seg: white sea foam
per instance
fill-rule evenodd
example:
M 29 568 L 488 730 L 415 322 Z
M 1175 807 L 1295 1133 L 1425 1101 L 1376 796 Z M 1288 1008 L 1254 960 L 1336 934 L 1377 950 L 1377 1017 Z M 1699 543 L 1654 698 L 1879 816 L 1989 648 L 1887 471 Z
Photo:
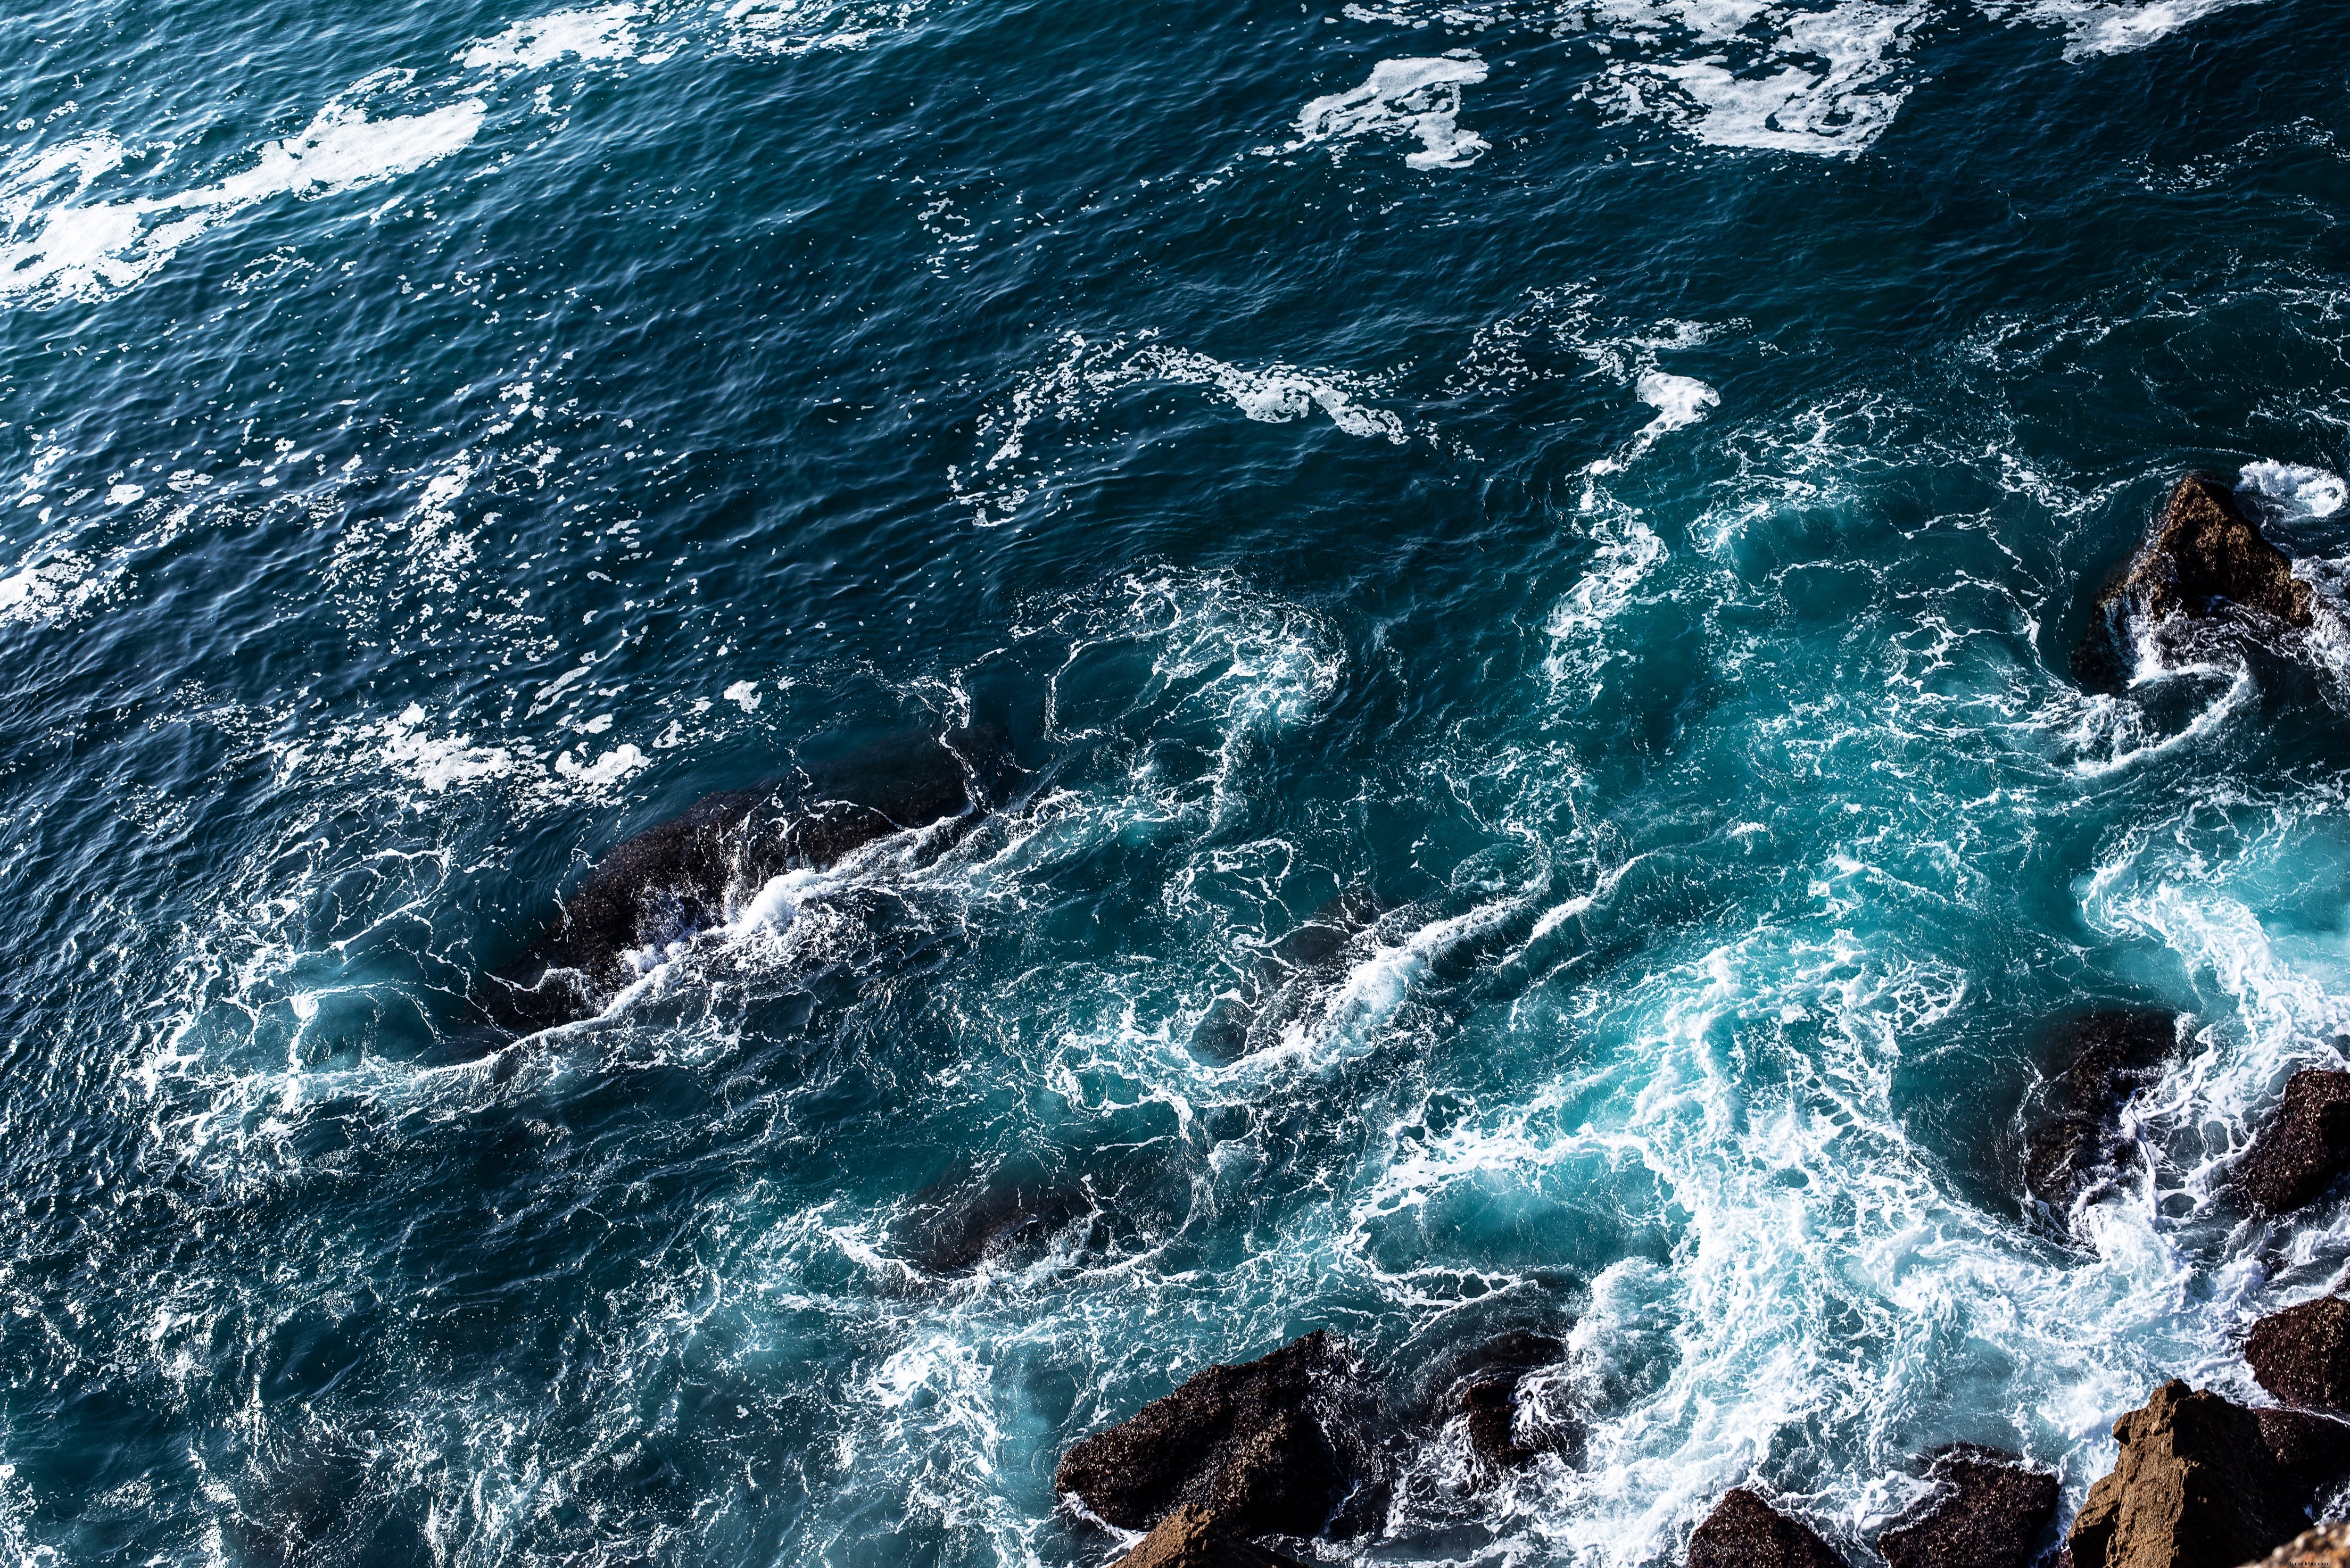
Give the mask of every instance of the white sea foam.
M 8 225 L 0 248 L 0 304 L 99 299 L 132 286 L 166 265 L 180 249 L 233 214 L 278 195 L 314 196 L 366 186 L 421 169 L 471 144 L 487 112 L 481 99 L 468 99 L 433 110 L 370 119 L 362 103 L 338 100 L 323 108 L 302 132 L 262 146 L 251 167 L 212 184 L 171 195 L 84 202 L 76 200 L 96 170 L 113 168 L 124 160 L 120 148 L 94 142 L 68 160 L 47 154 L 31 169 L 0 174 L 0 216 Z M 359 97 L 405 84 L 413 73 L 387 73 L 352 89 Z M 41 199 L 68 166 L 78 182 L 64 200 L 44 204 Z
M 0 576 L 0 624 L 59 624 L 107 601 L 117 592 L 124 569 L 119 562 L 102 564 L 83 554 L 67 550 Z
M 499 72 L 536 68 L 573 57 L 584 62 L 623 61 L 635 57 L 639 46 L 635 24 L 640 13 L 637 5 L 626 3 L 559 10 L 531 20 L 513 24 L 494 37 L 474 42 L 454 57 L 470 70 Z
M 1993 15 L 2007 15 L 2036 23 L 2064 26 L 2067 36 L 2067 58 L 2129 52 L 2156 44 L 2178 30 L 2216 13 L 2258 0 L 2140 0 L 2137 5 L 2112 0 L 2031 0 L 2021 6 L 1994 5 L 1987 7 Z
M 2350 497 L 2350 489 L 2340 475 L 2318 468 L 2272 461 L 2261 461 L 2246 465 L 2241 472 L 2239 489 L 2262 497 L 2288 519 L 2324 519 L 2336 514 Z
M 1363 137 L 1417 137 L 1421 148 L 1404 156 L 1408 167 L 1425 170 L 1464 168 L 1491 146 L 1481 137 L 1458 126 L 1462 88 L 1485 81 L 1489 69 L 1473 52 L 1462 49 L 1440 57 L 1409 57 L 1380 61 L 1358 88 L 1311 99 L 1299 113 L 1295 140 L 1264 152 L 1292 153 L 1322 142 L 1347 143 Z

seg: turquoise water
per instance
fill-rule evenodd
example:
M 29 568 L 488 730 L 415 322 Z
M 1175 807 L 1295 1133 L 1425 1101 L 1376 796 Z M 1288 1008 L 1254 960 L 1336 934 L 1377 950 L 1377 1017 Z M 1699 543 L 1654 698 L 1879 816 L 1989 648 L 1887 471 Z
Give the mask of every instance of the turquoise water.
M 2324 0 L 1786 0 L 1102 7 L 926 0 L 510 8 L 56 5 L 8 21 L 0 89 L 0 920 L 16 934 L 0 1033 L 0 1557 L 16 1563 L 1097 1563 L 1116 1543 L 1055 1513 L 1058 1451 L 1197 1370 L 1329 1326 L 1379 1367 L 1399 1407 L 1465 1347 L 1514 1327 L 1570 1341 L 1538 1393 L 1586 1427 L 1585 1452 L 1472 1488 L 1458 1434 L 1399 1426 L 1392 1513 L 1332 1562 L 1666 1564 L 1723 1489 L 1761 1484 L 1854 1552 L 1918 1490 L 1916 1455 L 1958 1439 L 2012 1448 L 2063 1471 L 2068 1512 L 2111 1460 L 2110 1420 L 2174 1373 L 2254 1399 L 2235 1336 L 2350 1267 L 2339 1197 L 2272 1226 L 2246 1220 L 2223 1179 L 2295 1066 L 2335 1064 L 2350 1024 L 2350 562 L 2346 19 Z M 947 844 L 903 835 L 738 907 L 598 1016 L 491 1058 L 468 1002 L 609 848 L 717 789 L 906 750 L 962 725 L 1001 734 L 1024 773 L 1016 805 Z M 2234 476 L 2318 593 L 2315 628 L 2083 693 L 2067 671 L 2093 594 L 2188 467 Z M 2191 1046 L 2137 1112 L 2144 1180 L 2064 1222 L 2019 1196 L 2021 1111 L 2071 1014 L 2108 1003 L 2189 1012 Z M 1297 974 L 1266 955 L 1336 903 Z M 957 1215 L 1035 1215 L 996 1245 Z

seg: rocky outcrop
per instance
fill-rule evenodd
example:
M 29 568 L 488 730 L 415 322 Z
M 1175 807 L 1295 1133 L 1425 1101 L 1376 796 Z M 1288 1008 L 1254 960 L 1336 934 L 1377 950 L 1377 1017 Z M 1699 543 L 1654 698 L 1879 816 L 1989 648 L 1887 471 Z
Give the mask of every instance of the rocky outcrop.
M 2223 604 L 2236 604 L 2299 628 L 2312 624 L 2311 587 L 2292 576 L 2289 557 L 2264 538 L 2225 483 L 2209 475 L 2189 475 L 2176 485 L 2155 533 L 2098 597 L 2095 620 L 2073 657 L 2074 673 L 2087 685 L 2117 686 L 2127 670 L 2128 622 L 2133 616 L 2158 622 L 2173 616 L 2209 618 Z
M 1565 1359 L 1567 1346 L 1553 1336 L 1514 1330 L 1487 1343 L 1477 1350 L 1468 1369 L 1453 1382 L 1446 1396 L 1451 1413 L 1463 1418 L 1469 1447 L 1483 1462 L 1500 1469 L 1522 1469 L 1543 1452 L 1579 1455 L 1583 1441 L 1580 1428 L 1560 1421 L 1542 1422 L 1520 1419 L 1520 1391 L 1529 1375 Z
M 775 875 L 796 867 L 826 868 L 858 848 L 895 832 L 951 820 L 968 824 L 1000 801 L 1003 784 L 1013 771 L 1000 732 L 973 730 L 871 747 L 837 764 L 756 788 L 709 795 L 681 815 L 629 838 L 605 855 L 545 930 L 484 982 L 474 1002 L 491 1023 L 520 1034 L 596 1014 L 636 977 L 630 953 L 691 937 L 724 921 L 730 898 L 749 897 Z
M 1218 1527 L 1206 1509 L 1189 1504 L 1171 1512 L 1118 1562 L 1117 1568 L 1307 1568 L 1296 1560 L 1262 1547 Z
M 2171 1013 L 2113 1010 L 2089 1014 L 2071 1025 L 2066 1064 L 2046 1088 L 2042 1116 L 2026 1132 L 2023 1180 L 2027 1193 L 2062 1217 L 2119 1178 L 2134 1149 L 2119 1125 L 2120 1113 L 2134 1094 L 2157 1083 L 2176 1044 L 2176 1023 Z
M 1065 1453 L 1055 1474 L 1055 1491 L 1074 1495 L 1096 1516 L 1121 1529 L 1148 1530 L 1179 1507 L 1199 1507 L 1218 1530 L 1243 1538 L 1272 1532 L 1310 1538 L 1335 1525 L 1343 1531 L 1342 1507 L 1377 1485 L 1376 1464 L 1357 1438 L 1349 1410 L 1361 1395 L 1358 1368 L 1344 1342 L 1318 1331 L 1252 1363 L 1208 1367 L 1127 1421 L 1083 1438 Z
M 2252 1328 L 2245 1342 L 2245 1355 L 2260 1386 L 2284 1404 L 2324 1410 L 2350 1410 L 2350 1302 L 2329 1295 L 2262 1318 Z
M 1343 972 L 1342 961 L 1356 939 L 1378 921 L 1385 908 L 1368 888 L 1358 886 L 1345 889 L 1264 951 L 1248 976 L 1215 1000 L 1192 1033 L 1191 1050 L 1202 1059 L 1222 1064 L 1280 1043 L 1284 1031 Z
M 1709 1517 L 1699 1525 L 1690 1542 L 1687 1568 L 1843 1568 L 1838 1559 L 1812 1528 L 1778 1511 L 1755 1492 L 1741 1487 L 1726 1493 Z
M 2056 1516 L 2060 1486 L 2054 1474 L 2028 1467 L 2017 1457 L 1971 1446 L 1959 1446 L 1934 1455 L 1928 1472 L 1938 1490 L 1907 1512 L 1878 1537 L 1877 1546 L 1891 1568 L 2027 1568 L 2040 1538 Z
M 2350 1459 L 2350 1427 L 2306 1412 L 2248 1409 L 2175 1379 L 2157 1388 L 2146 1406 L 2119 1418 L 2113 1430 L 2122 1449 L 2116 1470 L 2093 1485 L 2066 1540 L 2073 1568 L 2233 1568 L 2290 1539 L 2307 1523 L 2306 1508 L 2317 1490 L 2340 1476 Z
M 2334 1522 L 2306 1532 L 2255 1564 L 2246 1564 L 2243 1568 L 2350 1568 L 2350 1523 Z
M 2234 1178 L 2240 1190 L 2255 1208 L 2269 1214 L 2285 1213 L 2316 1198 L 2350 1163 L 2350 1073 L 2305 1068 L 2289 1080 L 2279 1113 L 2256 1137 L 2237 1166 Z

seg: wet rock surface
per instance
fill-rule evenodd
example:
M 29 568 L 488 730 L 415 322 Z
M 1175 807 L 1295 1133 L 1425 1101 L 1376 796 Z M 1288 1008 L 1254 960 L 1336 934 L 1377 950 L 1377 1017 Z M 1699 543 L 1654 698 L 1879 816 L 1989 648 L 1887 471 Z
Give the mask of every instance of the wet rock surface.
M 1118 1568 L 1306 1568 L 1305 1564 L 1219 1528 L 1206 1509 L 1188 1504 L 1171 1512 L 1118 1562 Z
M 2127 678 L 2130 619 L 2134 615 L 2158 622 L 2173 616 L 2210 618 L 2224 605 L 2236 604 L 2299 628 L 2312 624 L 2311 587 L 2292 576 L 2289 557 L 2263 537 L 2223 480 L 2200 474 L 2185 477 L 2175 487 L 2154 533 L 2096 601 L 2096 618 L 2073 656 L 2074 673 L 2086 685 L 2116 688 Z
M 603 856 L 549 926 L 485 982 L 474 1001 L 495 1026 L 517 1034 L 594 1015 L 634 978 L 630 952 L 682 939 L 723 922 L 730 896 L 748 896 L 775 874 L 796 867 L 822 868 L 889 834 L 951 819 L 972 819 L 996 801 L 983 781 L 1003 773 L 995 756 L 1005 748 L 991 732 L 951 734 L 951 744 L 926 738 L 884 743 L 813 773 L 706 797 L 678 816 L 627 839 Z
M 2247 1564 L 2244 1568 L 2350 1568 L 2350 1523 L 2334 1522 L 2308 1531 L 2254 1564 Z
M 1193 1032 L 1191 1048 L 1201 1058 L 1222 1064 L 1279 1044 L 1284 1029 L 1306 1012 L 1313 1000 L 1343 975 L 1343 959 L 1358 937 L 1376 924 L 1386 908 L 1367 887 L 1348 888 L 1313 912 L 1307 919 L 1266 950 L 1247 978 L 1215 1001 Z
M 2156 1389 L 2146 1406 L 2119 1418 L 2113 1428 L 2122 1449 L 2116 1470 L 2093 1484 L 2066 1539 L 2072 1568 L 2234 1568 L 2293 1538 L 2308 1523 L 2306 1509 L 2317 1490 L 2339 1477 L 2350 1457 L 2350 1428 L 2308 1412 L 2251 1410 L 2174 1379 Z
M 2059 1482 L 2054 1474 L 2029 1467 L 2014 1455 L 1963 1445 L 1937 1453 L 1929 1462 L 1929 1476 L 1938 1488 L 1878 1537 L 1877 1546 L 1891 1568 L 2026 1568 L 2058 1508 Z
M 1728 1492 L 1691 1536 L 1687 1568 L 1844 1568 L 1839 1560 L 1810 1526 L 1782 1513 L 1749 1489 L 1740 1488 Z
M 2135 1147 L 2120 1127 L 2120 1114 L 2134 1095 L 2158 1082 L 2177 1044 L 2176 1022 L 2172 1014 L 2158 1012 L 2111 1010 L 2091 1013 L 2067 1026 L 2065 1064 L 2046 1088 L 2041 1116 L 2029 1127 L 2024 1142 L 2025 1192 L 2061 1217 L 2111 1186 L 2133 1161 Z
M 2240 1191 L 2256 1209 L 2273 1215 L 2297 1209 L 2320 1195 L 2350 1163 L 2350 1073 L 2305 1068 L 2289 1080 L 2278 1114 L 2259 1133 L 2237 1167 L 2235 1178 Z
M 2261 1386 L 2283 1404 L 2325 1410 L 2350 1410 L 2350 1302 L 2329 1295 L 2262 1317 L 2252 1328 L 2245 1342 L 2245 1356 Z
M 1362 1394 L 1360 1371 L 1344 1342 L 1320 1330 L 1251 1363 L 1208 1367 L 1124 1423 L 1094 1433 L 1066 1449 L 1055 1473 L 1055 1492 L 1076 1495 L 1095 1515 L 1119 1529 L 1149 1530 L 1178 1507 L 1200 1508 L 1218 1529 L 1243 1538 L 1274 1532 L 1301 1538 L 1353 1527 L 1359 1505 L 1378 1484 L 1377 1459 L 1357 1436 L 1352 1413 Z
M 1550 1335 L 1513 1330 L 1479 1347 L 1445 1395 L 1446 1415 L 1463 1417 L 1470 1449 L 1483 1461 L 1499 1469 L 1522 1469 L 1542 1452 L 1561 1453 L 1572 1460 L 1580 1455 L 1584 1440 L 1580 1427 L 1562 1419 L 1540 1419 L 1534 1411 L 1521 1417 L 1521 1392 L 1528 1376 L 1565 1358 L 1568 1350 L 1565 1343 Z

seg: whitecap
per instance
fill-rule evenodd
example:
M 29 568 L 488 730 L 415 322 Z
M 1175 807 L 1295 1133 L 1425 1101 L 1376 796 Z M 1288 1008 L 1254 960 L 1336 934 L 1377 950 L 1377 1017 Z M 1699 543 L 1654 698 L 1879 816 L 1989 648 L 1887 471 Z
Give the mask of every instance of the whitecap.
M 2244 466 L 2240 476 L 2238 491 L 2254 494 L 2272 504 L 2285 519 L 2321 519 L 2334 515 L 2350 497 L 2350 489 L 2341 476 L 2323 469 L 2276 461 L 2260 461 Z
M 1291 153 L 1326 140 L 1345 143 L 1365 136 L 1411 136 L 1419 139 L 1420 151 L 1404 155 L 1407 166 L 1423 170 L 1463 168 L 1491 147 L 1484 139 L 1458 126 L 1461 87 L 1483 83 L 1489 74 L 1484 62 L 1469 50 L 1455 50 L 1444 57 L 1396 58 L 1378 62 L 1362 85 L 1349 91 L 1308 100 L 1298 116 L 1295 139 L 1266 152 Z

